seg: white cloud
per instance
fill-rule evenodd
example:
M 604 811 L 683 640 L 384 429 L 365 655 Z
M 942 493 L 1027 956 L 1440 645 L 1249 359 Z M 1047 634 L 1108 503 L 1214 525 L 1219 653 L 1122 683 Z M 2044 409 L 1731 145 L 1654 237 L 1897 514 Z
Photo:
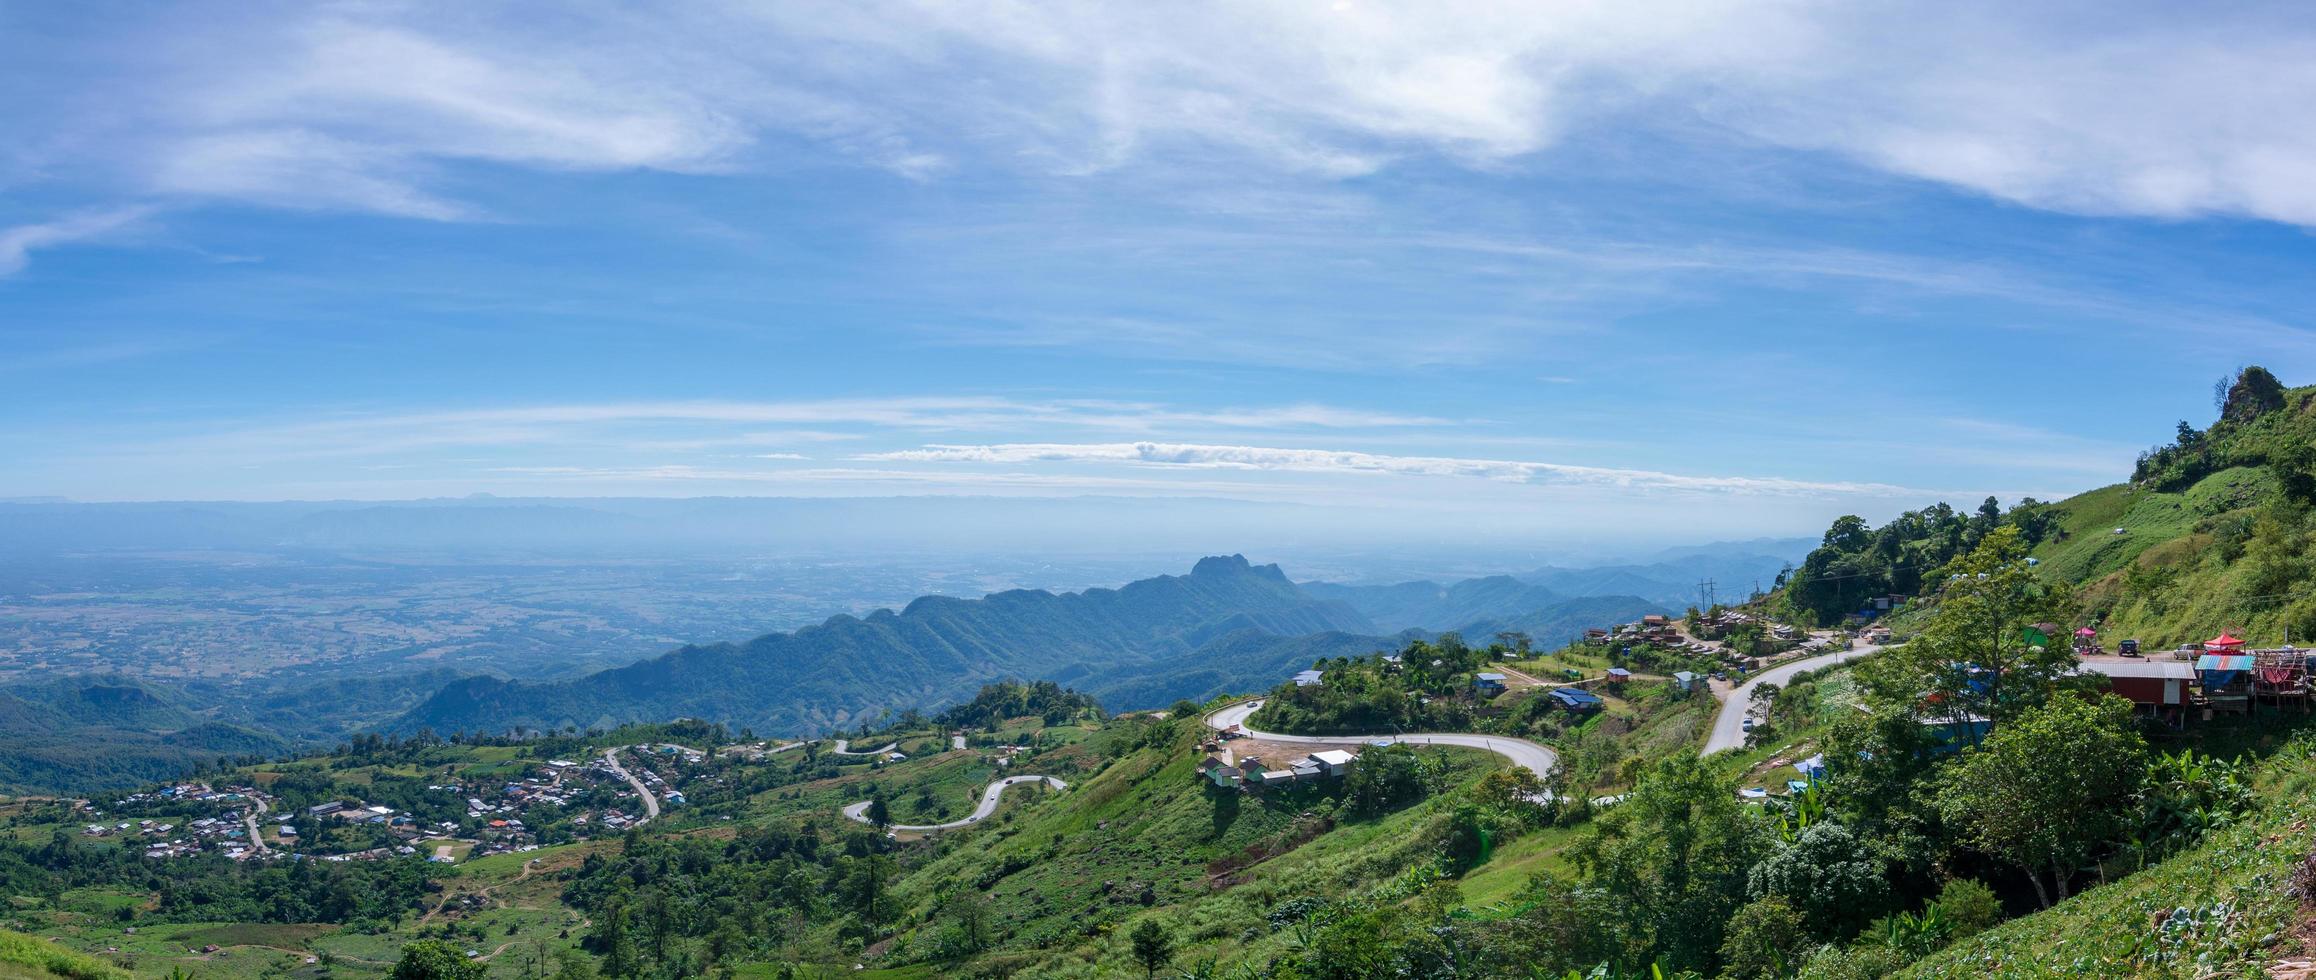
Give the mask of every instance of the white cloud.
M 1510 483 L 1590 486 L 1640 490 L 1824 496 L 1845 495 L 1904 496 L 1925 493 L 1886 484 L 1837 482 L 1833 483 L 1744 476 L 1688 476 L 1661 472 L 1526 461 L 1426 456 L 1403 456 L 1320 449 L 1136 442 L 1097 444 L 1032 443 L 980 445 L 934 445 L 920 449 L 864 454 L 859 459 L 883 462 L 1020 464 L 1061 462 L 1323 473 L 1475 478 Z
M 2169 217 L 2226 214 L 2315 224 L 2316 30 L 2293 6 L 2178 12 L 2164 5 L 2040 7 L 1990 3 L 1843 4 L 1820 0 L 1771 5 L 1724 0 L 1381 3 L 1031 4 L 731 2 L 673 7 L 585 7 L 542 18 L 517 5 L 336 5 L 151 24 L 101 76 L 63 80 L 138 98 L 82 94 L 72 103 L 123 104 L 126 114 L 54 114 L 27 154 L 129 153 L 153 189 L 297 206 L 338 207 L 435 218 L 471 216 L 437 169 L 461 161 L 553 169 L 715 172 L 784 164 L 780 141 L 796 137 L 913 178 L 934 179 L 977 161 L 1081 175 L 1174 156 L 1206 168 L 1217 149 L 1320 178 L 1364 173 L 1422 154 L 1489 168 L 1513 165 L 1575 135 L 1641 126 L 1687 139 L 1736 139 L 1814 150 L 2043 209 Z
M 138 206 L 76 212 L 50 221 L 0 229 L 0 277 L 12 276 L 26 268 L 33 252 L 40 249 L 99 239 L 131 227 L 152 213 L 152 208 Z
M 844 441 L 886 432 L 1004 434 L 1058 429 L 1125 434 L 1187 430 L 1278 431 L 1415 429 L 1447 425 L 1449 420 L 1315 404 L 1191 410 L 1157 403 L 1077 399 L 1041 401 L 977 395 L 770 401 L 652 401 L 543 405 L 411 413 L 357 414 L 293 423 L 267 423 L 200 432 L 158 442 L 140 441 L 135 451 L 154 453 L 200 452 L 225 458 L 260 459 L 376 456 L 464 447 L 571 447 L 597 452 L 697 452 L 751 446 L 777 449 L 791 443 Z M 758 458 L 786 459 L 792 454 L 775 452 Z

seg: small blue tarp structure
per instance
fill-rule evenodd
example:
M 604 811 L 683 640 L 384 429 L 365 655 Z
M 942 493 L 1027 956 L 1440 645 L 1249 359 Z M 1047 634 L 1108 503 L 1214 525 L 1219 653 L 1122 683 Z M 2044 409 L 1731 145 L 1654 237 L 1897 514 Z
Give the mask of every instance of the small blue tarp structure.
M 2196 659 L 2195 668 L 2202 684 L 2207 690 L 2227 687 L 2240 675 L 2253 667 L 2254 658 L 2249 654 L 2203 654 Z

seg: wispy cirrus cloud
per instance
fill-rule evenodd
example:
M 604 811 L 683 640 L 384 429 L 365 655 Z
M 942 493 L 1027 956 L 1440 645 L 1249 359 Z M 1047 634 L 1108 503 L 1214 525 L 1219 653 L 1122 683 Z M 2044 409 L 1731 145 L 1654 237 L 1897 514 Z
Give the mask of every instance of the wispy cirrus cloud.
M 50 220 L 0 229 L 0 279 L 23 271 L 29 263 L 32 253 L 38 250 L 82 242 L 95 241 L 131 228 L 151 215 L 156 210 L 147 205 L 82 210 Z
M 1127 443 L 946 445 L 859 455 L 860 460 L 881 462 L 1019 464 L 1042 463 L 1095 463 L 1207 469 L 1473 478 L 1512 483 L 1606 487 L 1635 490 L 1829 496 L 1859 495 L 1888 496 L 1921 495 L 1923 491 L 1879 483 L 1819 482 L 1770 477 L 1685 475 L 1654 471 L 1530 461 L 1432 456 L 1403 456 L 1339 450 L 1146 442 Z
M 471 448 L 571 447 L 607 451 L 678 452 L 745 450 L 759 460 L 803 459 L 800 453 L 767 451 L 802 445 L 855 440 L 892 432 L 1006 432 L 1065 430 L 1118 433 L 1195 430 L 1276 431 L 1422 429 L 1474 422 L 1310 403 L 1197 409 L 1152 402 L 1093 399 L 1043 400 L 967 395 L 767 401 L 672 400 L 513 406 L 426 412 L 352 413 L 293 423 L 260 423 L 196 431 L 156 441 L 144 437 L 110 449 L 147 453 L 206 452 L 232 458 L 352 457 Z
M 469 163 L 554 170 L 729 173 L 778 165 L 796 143 L 922 180 L 981 165 L 1081 176 L 1161 161 L 1209 162 L 1217 153 L 1321 181 L 1370 173 L 1416 157 L 1496 170 L 1585 135 L 1634 125 L 1699 138 L 1821 152 L 1873 168 L 2053 211 L 2174 217 L 2220 214 L 2316 224 L 2316 195 L 2302 178 L 2316 159 L 2316 31 L 2289 6 L 2248 5 L 2183 17 L 2161 4 L 2031 8 L 1989 2 L 1889 4 L 1697 2 L 1452 3 L 950 4 L 726 3 L 671 7 L 597 5 L 542 20 L 518 4 L 196 7 L 107 30 L 121 41 L 89 44 L 90 75 L 55 81 L 83 89 L 54 109 L 27 102 L 20 113 L 45 124 L 29 151 L 44 170 L 96 155 L 158 192 L 442 219 L 478 216 L 445 171 Z M 127 107 L 107 114 L 72 109 L 112 101 Z M 108 101 L 106 90 L 139 91 L 144 99 Z

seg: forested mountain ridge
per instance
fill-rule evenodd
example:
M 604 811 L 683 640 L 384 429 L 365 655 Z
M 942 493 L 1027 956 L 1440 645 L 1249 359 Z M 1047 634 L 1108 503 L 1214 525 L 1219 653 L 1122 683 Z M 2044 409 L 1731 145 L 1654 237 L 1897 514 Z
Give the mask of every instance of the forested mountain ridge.
M 1006 676 L 1038 677 L 1091 686 L 1194 653 L 1203 645 L 1247 629 L 1283 638 L 1328 632 L 1373 636 L 1375 625 L 1346 605 L 1307 596 L 1273 565 L 1253 566 L 1240 556 L 1201 559 L 1188 575 L 1144 579 L 1119 588 L 1057 594 L 1040 590 L 1014 590 L 976 600 L 923 596 L 899 612 L 881 609 L 864 617 L 837 616 L 818 626 L 762 636 L 744 643 L 688 646 L 657 658 L 562 683 L 534 684 L 479 678 L 453 684 L 404 717 L 401 727 L 456 731 L 603 727 L 629 721 L 698 717 L 781 731 L 811 732 L 850 725 L 888 709 L 931 707 L 966 696 L 985 681 Z

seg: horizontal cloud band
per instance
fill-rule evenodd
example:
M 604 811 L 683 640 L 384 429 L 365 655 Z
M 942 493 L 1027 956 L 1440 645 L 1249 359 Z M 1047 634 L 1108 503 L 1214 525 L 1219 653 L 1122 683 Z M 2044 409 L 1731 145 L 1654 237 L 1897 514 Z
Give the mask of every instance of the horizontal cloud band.
M 1539 462 L 1445 457 L 1382 455 L 1355 451 L 1145 442 L 1078 444 L 1024 443 L 980 445 L 931 445 L 919 449 L 867 454 L 856 458 L 873 461 L 1018 464 L 1046 462 L 1095 463 L 1327 473 L 1370 473 L 1477 478 L 1516 483 L 1600 486 L 1639 489 L 1781 495 L 1838 496 L 1861 495 L 1886 496 L 1917 495 L 1921 492 L 1888 484 L 1804 481 L 1780 478 L 1729 476 L 1692 476 L 1652 471 Z

